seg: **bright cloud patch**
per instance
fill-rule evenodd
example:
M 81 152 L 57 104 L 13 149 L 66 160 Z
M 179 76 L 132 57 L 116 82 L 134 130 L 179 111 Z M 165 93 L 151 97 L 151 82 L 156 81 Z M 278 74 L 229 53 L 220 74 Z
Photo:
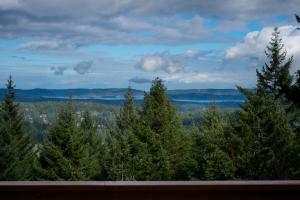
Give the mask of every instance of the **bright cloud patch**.
M 39 50 L 45 51 L 63 50 L 72 49 L 76 47 L 71 45 L 72 44 L 62 42 L 60 41 L 42 40 L 38 40 L 40 41 L 33 41 L 27 42 L 18 46 L 17 49 L 22 50 L 32 50 L 41 51 Z
M 174 73 L 180 71 L 185 68 L 184 64 L 181 59 L 180 59 L 176 56 L 171 55 L 169 52 L 165 52 L 159 54 L 159 53 L 151 55 L 147 55 L 143 57 L 137 65 L 137 67 L 147 72 L 159 71 L 160 70 L 164 71 L 168 73 Z
M 193 83 L 213 83 L 217 82 L 222 83 L 232 83 L 234 79 L 237 84 L 239 81 L 231 76 L 225 74 L 215 73 L 204 73 L 193 72 L 189 73 L 181 73 L 168 75 L 162 78 L 166 81 L 176 81 L 176 82 L 188 84 Z
M 162 53 L 158 53 L 144 56 L 141 59 L 137 64 L 136 67 L 141 69 L 147 72 L 162 71 L 164 71 L 171 74 L 181 71 L 187 66 L 189 65 L 190 59 L 196 59 L 199 57 L 205 53 L 203 53 L 199 51 L 189 50 L 181 54 L 171 54 L 167 51 Z
M 195 58 L 199 57 L 202 53 L 198 51 L 191 50 L 187 50 L 184 54 L 186 57 L 191 58 Z
M 273 32 L 274 32 L 274 28 L 270 27 L 266 27 L 259 31 L 255 31 L 249 33 L 245 36 L 244 41 L 226 50 L 225 55 L 225 60 L 230 60 L 232 61 L 237 60 L 241 60 L 245 59 L 254 61 L 258 64 L 261 63 L 262 65 L 265 60 L 265 56 L 264 52 L 269 42 Z M 283 41 L 285 48 L 288 52 L 288 56 L 295 56 L 295 65 L 293 66 L 297 66 L 300 64 L 300 60 L 298 55 L 300 55 L 300 31 L 294 26 L 289 25 L 287 26 L 283 26 L 279 27 L 280 35 Z

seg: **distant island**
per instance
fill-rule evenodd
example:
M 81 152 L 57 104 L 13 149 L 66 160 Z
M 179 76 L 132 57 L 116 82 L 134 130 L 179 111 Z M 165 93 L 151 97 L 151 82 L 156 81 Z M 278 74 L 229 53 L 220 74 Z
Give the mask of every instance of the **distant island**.
M 124 95 L 127 91 L 127 88 L 119 88 L 97 89 L 39 89 L 16 89 L 17 101 L 22 102 L 32 102 L 55 101 L 64 101 L 71 96 L 73 100 L 77 101 L 101 103 L 115 105 L 120 105 L 124 100 Z M 214 102 L 218 105 L 222 107 L 226 107 L 233 108 L 238 107 L 240 103 L 244 102 L 245 96 L 235 89 L 184 89 L 182 90 L 168 90 L 167 93 L 171 100 L 179 104 L 197 104 L 208 105 Z M 133 94 L 137 102 L 142 102 L 144 91 L 140 90 L 133 89 Z M 6 90 L 4 89 L 0 89 L 0 97 L 3 98 L 5 94 Z

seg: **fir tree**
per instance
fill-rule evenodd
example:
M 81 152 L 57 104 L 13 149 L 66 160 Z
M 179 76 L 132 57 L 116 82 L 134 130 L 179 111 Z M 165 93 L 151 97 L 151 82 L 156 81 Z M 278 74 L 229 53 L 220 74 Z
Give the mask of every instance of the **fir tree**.
M 176 109 L 172 106 L 170 101 L 166 94 L 166 89 L 161 79 L 157 78 L 153 82 L 149 94 L 145 93 L 142 115 L 143 130 L 144 136 L 144 141 L 147 146 L 148 151 L 151 156 L 151 162 L 152 162 L 149 173 L 149 178 L 153 180 L 181 179 L 185 179 L 189 178 L 190 174 L 189 166 L 191 162 L 191 137 L 183 130 L 182 123 L 177 114 Z
M 241 162 L 242 162 L 238 170 L 239 176 L 245 179 L 287 179 L 291 176 L 292 147 L 294 135 L 286 114 L 285 111 L 273 96 L 252 93 L 244 89 L 240 88 L 241 92 L 245 94 L 247 98 L 245 103 L 243 104 L 238 116 L 238 121 L 236 129 L 243 141 L 243 150 Z
M 25 132 L 24 125 L 24 120 L 22 115 L 20 112 L 20 108 L 19 104 L 15 103 L 15 94 L 14 90 L 15 86 L 11 76 L 10 76 L 6 84 L 7 92 L 1 105 L 0 109 L 0 180 L 26 180 L 30 179 L 32 170 L 32 162 L 34 161 L 34 157 L 33 146 L 29 137 Z
M 131 87 L 128 87 L 128 90 L 124 97 L 125 97 L 125 100 L 123 105 L 120 109 L 119 115 L 117 115 L 116 119 L 117 125 L 120 130 L 129 129 L 134 129 L 139 117 L 138 114 L 138 110 L 135 105 L 133 93 L 133 91 Z
M 150 166 L 148 161 L 150 157 L 146 149 L 147 144 L 143 142 L 144 134 L 141 128 L 140 118 L 139 111 L 135 105 L 133 93 L 131 88 L 129 86 L 128 91 L 125 95 L 125 99 L 124 103 L 116 117 L 117 128 L 111 131 L 110 135 L 107 137 L 106 142 L 107 151 L 106 156 L 106 167 L 109 180 L 147 180 L 147 171 L 146 169 Z
M 265 53 L 268 59 L 269 59 L 269 63 L 265 63 L 260 73 L 257 69 L 257 89 L 259 93 L 270 94 L 274 95 L 276 99 L 282 97 L 289 91 L 292 81 L 292 77 L 289 72 L 293 59 L 291 56 L 286 62 L 286 56 L 287 52 L 284 50 L 284 46 L 280 37 L 280 33 L 277 28 L 275 28 L 270 42 L 266 49 Z
M 57 119 L 51 126 L 43 143 L 41 148 L 38 166 L 36 167 L 37 175 L 36 179 L 43 180 L 87 180 L 94 176 L 95 172 L 95 160 L 90 156 L 88 148 L 86 144 L 86 138 L 82 130 L 77 125 L 78 121 L 75 114 L 73 110 L 72 102 L 70 101 L 60 112 Z
M 300 108 L 300 70 L 299 68 L 295 74 L 294 80 L 292 85 L 290 89 L 290 91 L 286 92 L 286 95 L 291 102 L 297 107 L 298 112 L 300 112 L 299 110 Z M 295 15 L 297 22 L 300 23 L 300 17 L 297 15 Z M 296 28 L 299 30 L 300 30 L 300 28 Z M 299 124 L 299 120 L 298 118 L 298 122 Z M 298 129 L 300 129 L 299 126 Z M 298 133 L 300 133 L 299 130 Z M 298 114 L 299 116 L 299 113 Z

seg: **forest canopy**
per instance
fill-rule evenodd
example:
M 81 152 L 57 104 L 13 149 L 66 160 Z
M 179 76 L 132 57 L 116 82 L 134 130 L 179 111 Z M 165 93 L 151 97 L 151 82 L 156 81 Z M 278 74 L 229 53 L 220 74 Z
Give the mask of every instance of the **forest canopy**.
M 199 119 L 192 119 L 188 126 L 184 126 L 183 121 L 176 107 L 166 94 L 167 89 L 162 78 L 153 79 L 149 92 L 145 92 L 142 105 L 138 107 L 130 86 L 125 96 L 124 104 L 115 113 L 114 121 L 107 124 L 105 131 L 100 131 L 91 112 L 87 110 L 79 118 L 74 109 L 74 103 L 71 97 L 57 112 L 39 142 L 33 141 L 19 105 L 16 101 L 14 80 L 10 76 L 6 84 L 7 92 L 0 106 L 0 181 L 25 180 L 66 180 L 70 181 L 81 180 L 227 180 L 240 179 L 245 180 L 280 179 L 300 179 L 300 69 L 293 75 L 290 70 L 293 63 L 293 57 L 288 57 L 278 29 L 275 28 L 271 39 L 265 51 L 267 62 L 263 64 L 262 70 L 257 70 L 257 84 L 255 90 L 249 90 L 238 86 L 239 91 L 245 95 L 246 99 L 236 111 L 229 112 L 219 109 L 213 102 L 206 112 L 202 112 Z

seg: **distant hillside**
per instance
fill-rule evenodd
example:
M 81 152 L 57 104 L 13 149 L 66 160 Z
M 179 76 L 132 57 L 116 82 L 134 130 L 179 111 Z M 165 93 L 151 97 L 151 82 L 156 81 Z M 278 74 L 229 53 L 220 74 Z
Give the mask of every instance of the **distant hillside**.
M 88 102 L 98 102 L 108 104 L 116 104 L 118 105 L 122 103 L 124 99 L 124 95 L 127 91 L 127 88 L 111 88 L 109 89 L 36 89 L 26 90 L 16 89 L 17 100 L 20 102 L 31 102 L 54 101 L 64 101 L 71 96 L 74 100 Z M 205 105 L 214 102 L 221 106 L 226 107 L 235 107 L 244 101 L 245 97 L 237 90 L 233 89 L 192 89 L 188 90 L 168 90 L 167 93 L 170 98 L 174 101 L 180 104 L 201 104 Z M 133 94 L 138 102 L 142 102 L 144 91 L 138 90 L 133 90 Z M 6 89 L 0 89 L 0 98 L 3 98 L 6 92 Z

